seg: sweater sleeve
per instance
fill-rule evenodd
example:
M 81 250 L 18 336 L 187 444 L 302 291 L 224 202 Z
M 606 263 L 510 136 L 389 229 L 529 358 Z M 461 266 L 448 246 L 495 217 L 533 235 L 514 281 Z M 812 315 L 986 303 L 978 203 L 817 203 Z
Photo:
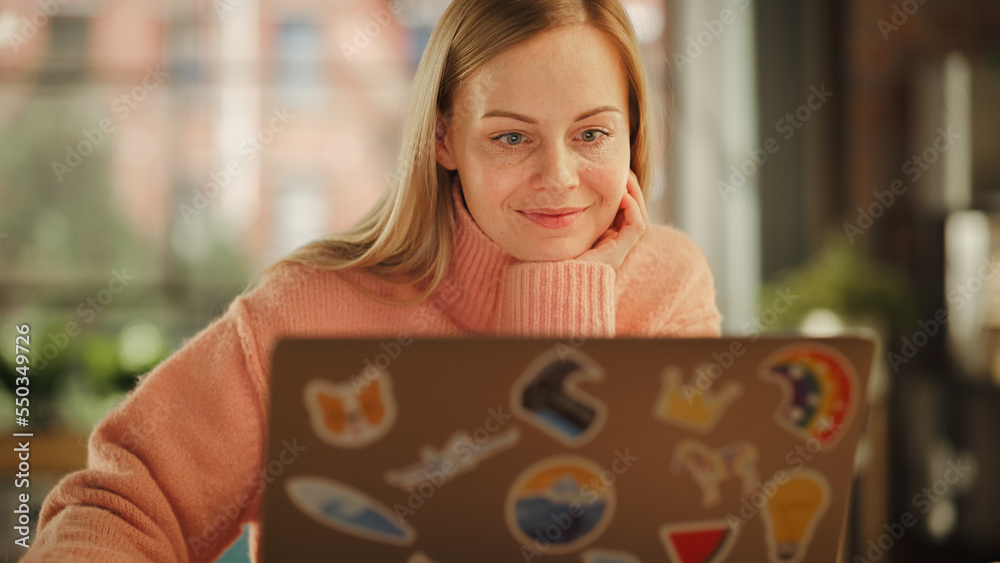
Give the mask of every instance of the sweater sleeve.
M 262 486 L 258 475 L 262 460 L 265 435 L 266 413 L 259 350 L 250 329 L 249 311 L 242 297 L 236 299 L 225 313 L 142 379 L 141 384 L 97 426 L 90 437 L 87 468 L 64 477 L 44 500 L 35 541 L 22 561 L 29 563 L 68 560 L 114 562 L 151 561 L 212 561 L 241 534 L 241 523 L 256 520 Z
M 575 260 L 565 260 L 554 262 L 516 262 L 508 266 L 503 274 L 499 303 L 498 333 L 505 336 L 526 337 L 613 337 L 615 333 L 615 270 L 608 264 Z

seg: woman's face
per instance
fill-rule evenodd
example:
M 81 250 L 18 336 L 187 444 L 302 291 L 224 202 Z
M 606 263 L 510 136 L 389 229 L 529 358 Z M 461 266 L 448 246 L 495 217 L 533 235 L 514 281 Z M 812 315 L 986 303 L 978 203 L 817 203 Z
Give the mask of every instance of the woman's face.
M 574 258 L 587 251 L 612 224 L 626 190 L 630 158 L 627 82 L 616 49 L 605 35 L 591 27 L 573 26 L 544 32 L 494 57 L 456 90 L 451 121 L 438 120 L 436 160 L 447 169 L 458 170 L 466 204 L 477 225 L 498 245 L 521 261 L 556 261 Z

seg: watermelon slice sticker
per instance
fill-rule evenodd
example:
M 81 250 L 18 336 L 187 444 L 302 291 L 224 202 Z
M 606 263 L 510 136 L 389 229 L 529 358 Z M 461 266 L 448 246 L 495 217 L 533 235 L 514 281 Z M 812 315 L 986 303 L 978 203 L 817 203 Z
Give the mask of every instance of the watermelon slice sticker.
M 715 563 L 723 561 L 734 545 L 739 533 L 724 520 L 713 520 L 700 522 L 665 525 L 660 527 L 660 536 L 669 555 L 674 563 Z

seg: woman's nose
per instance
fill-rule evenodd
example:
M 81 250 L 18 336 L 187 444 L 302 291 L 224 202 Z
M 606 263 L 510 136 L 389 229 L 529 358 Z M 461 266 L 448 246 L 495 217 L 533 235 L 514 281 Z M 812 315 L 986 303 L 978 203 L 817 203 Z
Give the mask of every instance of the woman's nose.
M 556 192 L 562 192 L 575 186 L 577 182 L 576 165 L 571 148 L 561 141 L 547 144 L 540 153 L 538 188 Z

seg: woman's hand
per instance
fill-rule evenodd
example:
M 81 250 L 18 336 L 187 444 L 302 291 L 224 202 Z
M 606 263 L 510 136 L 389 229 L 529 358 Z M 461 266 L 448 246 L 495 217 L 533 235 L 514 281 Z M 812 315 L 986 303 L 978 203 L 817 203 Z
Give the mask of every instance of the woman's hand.
M 609 229 L 599 237 L 591 248 L 579 256 L 576 260 L 604 262 L 617 269 L 621 266 L 627 254 L 635 245 L 642 235 L 649 221 L 644 199 L 635 173 L 630 170 L 625 193 L 613 222 Z

